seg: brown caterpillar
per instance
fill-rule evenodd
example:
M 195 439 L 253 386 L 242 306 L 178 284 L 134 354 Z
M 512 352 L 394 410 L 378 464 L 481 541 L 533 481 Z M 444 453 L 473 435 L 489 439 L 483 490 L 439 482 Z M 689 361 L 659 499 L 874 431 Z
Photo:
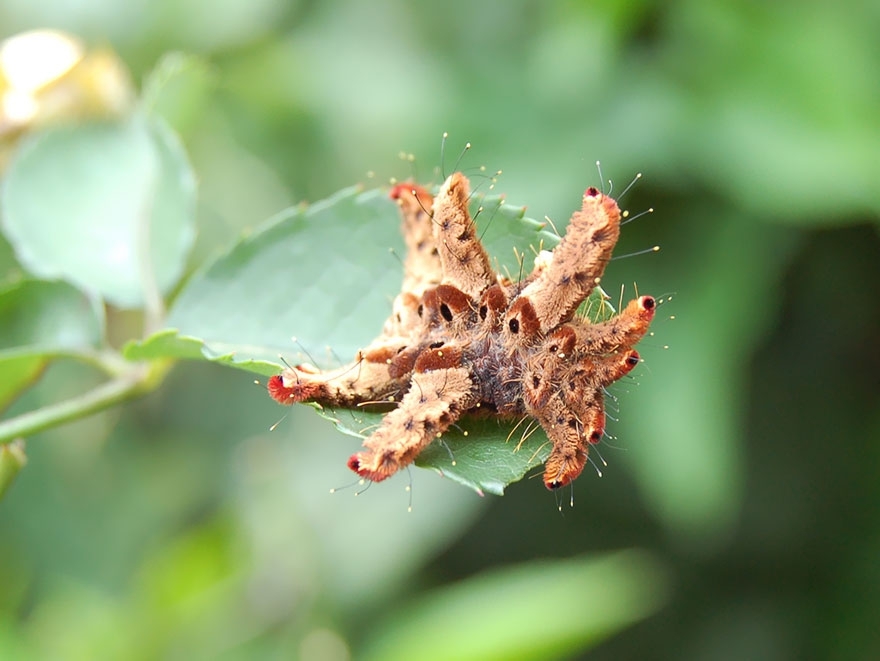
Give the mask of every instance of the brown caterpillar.
M 402 210 L 402 230 L 407 248 L 403 288 L 381 333 L 351 364 L 325 372 L 308 365 L 287 368 L 268 382 L 269 394 L 283 405 L 306 401 L 345 407 L 403 396 L 347 464 L 363 478 L 379 482 L 414 461 L 420 452 L 467 412 L 475 409 L 507 419 L 530 415 L 542 426 L 554 447 L 545 464 L 544 484 L 552 490 L 568 484 L 583 471 L 591 444 L 600 442 L 605 429 L 604 388 L 631 371 L 640 359 L 633 346 L 644 336 L 655 314 L 655 299 L 644 295 L 630 302 L 617 316 L 596 324 L 574 314 L 600 281 L 619 235 L 621 214 L 615 200 L 592 187 L 585 191 L 581 210 L 575 212 L 560 244 L 550 253 L 543 253 L 529 276 L 516 283 L 494 271 L 468 211 L 468 180 L 459 172 L 447 178 L 435 199 L 421 187 L 400 183 L 390 193 Z

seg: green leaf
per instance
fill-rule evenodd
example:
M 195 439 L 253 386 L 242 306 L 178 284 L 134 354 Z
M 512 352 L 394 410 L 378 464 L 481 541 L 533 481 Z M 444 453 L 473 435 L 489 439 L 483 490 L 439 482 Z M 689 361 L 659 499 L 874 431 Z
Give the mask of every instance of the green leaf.
M 163 55 L 144 81 L 142 96 L 144 107 L 150 112 L 161 117 L 177 131 L 186 131 L 197 125 L 202 119 L 214 82 L 214 73 L 204 58 L 179 52 L 171 52 Z
M 142 341 L 130 341 L 123 349 L 123 356 L 129 361 L 145 361 L 169 358 L 176 359 L 204 359 L 266 376 L 277 374 L 279 370 L 277 363 L 257 360 L 237 360 L 235 353 L 231 353 L 219 355 L 211 351 L 202 340 L 194 337 L 180 335 L 176 329 L 165 329 L 154 334 Z
M 37 378 L 52 357 L 93 351 L 102 344 L 104 325 L 103 308 L 70 284 L 59 281 L 23 280 L 0 289 L 0 325 L 3 329 L 0 339 L 0 411 L 4 408 L 25 388 Z
M 446 588 L 436 590 L 425 598 L 400 610 L 372 631 L 367 640 L 362 659 L 392 661 L 415 658 L 425 661 L 448 659 L 489 661 L 495 659 L 511 661 L 543 660 L 562 657 L 570 658 L 593 647 L 608 637 L 656 612 L 667 599 L 667 580 L 662 568 L 648 555 L 635 551 L 626 551 L 597 557 L 585 557 L 559 561 L 540 561 L 486 573 Z
M 329 364 L 330 358 L 321 359 L 326 344 L 341 356 L 351 356 L 379 332 L 402 280 L 400 264 L 388 249 L 402 250 L 396 207 L 378 191 L 360 193 L 355 189 L 346 189 L 326 201 L 304 208 L 289 209 L 270 221 L 267 228 L 247 238 L 192 279 L 180 293 L 170 310 L 168 324 L 184 335 L 200 338 L 215 355 L 235 354 L 242 359 L 272 360 L 280 367 L 279 355 L 292 356 L 298 348 L 291 338 L 295 333 L 302 345 L 315 353 L 317 363 Z
M 482 496 L 486 493 L 501 496 L 506 486 L 521 479 L 531 470 L 543 464 L 550 452 L 549 442 L 542 429 L 534 424 L 529 425 L 527 420 L 518 425 L 482 417 L 465 416 L 457 425 L 420 453 L 415 462 L 417 466 L 433 470 L 449 479 L 472 489 Z M 385 413 L 361 410 L 329 409 L 311 403 L 320 416 L 332 422 L 341 433 L 362 439 L 381 422 Z
M 551 448 L 545 433 L 536 423 L 525 421 L 518 427 L 513 424 L 492 420 L 466 417 L 458 422 L 459 429 L 453 429 L 443 434 L 442 443 L 434 442 L 419 455 L 415 463 L 419 466 L 433 469 L 452 480 L 483 494 L 503 495 L 505 486 L 521 479 L 530 471 L 542 465 L 549 455 Z
M 194 238 L 195 183 L 193 175 L 179 142 L 161 121 L 137 115 L 123 122 L 86 124 L 52 129 L 32 137 L 22 144 L 11 163 L 2 189 L 2 216 L 5 232 L 24 268 L 43 278 L 64 278 L 123 307 L 139 307 L 154 291 L 168 292 L 183 274 L 186 256 Z

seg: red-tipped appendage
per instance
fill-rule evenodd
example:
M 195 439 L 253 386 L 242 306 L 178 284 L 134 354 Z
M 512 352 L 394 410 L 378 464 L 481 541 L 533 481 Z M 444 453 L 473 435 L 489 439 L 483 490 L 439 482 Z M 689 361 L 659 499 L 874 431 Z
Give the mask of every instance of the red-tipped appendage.
M 389 467 L 384 471 L 376 470 L 372 470 L 362 465 L 358 454 L 354 454 L 348 459 L 347 464 L 348 468 L 357 474 L 362 478 L 375 482 L 381 482 L 397 471 L 400 466 L 395 464 Z
M 295 374 L 291 377 L 286 375 L 287 370 L 281 374 L 273 376 L 268 380 L 267 387 L 268 392 L 273 399 L 281 404 L 289 405 L 314 399 L 321 395 L 324 389 L 323 384 L 305 381 L 301 379 Z
M 418 200 L 422 207 L 426 209 L 430 209 L 433 203 L 433 196 L 424 188 L 410 182 L 404 182 L 394 185 L 389 193 L 389 197 L 394 200 L 399 200 L 403 198 L 412 197 Z

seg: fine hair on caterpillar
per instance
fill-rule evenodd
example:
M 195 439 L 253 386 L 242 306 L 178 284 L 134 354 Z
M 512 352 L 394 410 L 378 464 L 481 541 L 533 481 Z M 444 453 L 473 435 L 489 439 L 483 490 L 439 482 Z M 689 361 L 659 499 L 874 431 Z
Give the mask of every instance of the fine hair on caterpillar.
M 570 484 L 591 460 L 589 451 L 605 437 L 606 387 L 630 373 L 641 360 L 634 346 L 647 334 L 658 304 L 652 296 L 638 295 L 609 318 L 593 321 L 577 311 L 600 282 L 618 238 L 623 216 L 615 200 L 595 187 L 588 187 L 559 244 L 552 250 L 537 250 L 533 269 L 526 273 L 523 254 L 517 254 L 520 271 L 512 276 L 494 269 L 469 210 L 470 181 L 461 172 L 452 172 L 434 195 L 416 183 L 397 183 L 389 195 L 399 205 L 406 252 L 402 255 L 404 282 L 379 335 L 348 364 L 324 371 L 307 364 L 287 367 L 268 381 L 269 394 L 280 403 L 315 402 L 325 406 L 354 408 L 367 404 L 396 404 L 363 441 L 363 448 L 348 459 L 349 468 L 366 480 L 380 482 L 411 464 L 426 447 L 441 438 L 463 415 L 476 413 L 526 425 L 522 440 L 539 427 L 546 433 L 551 449 L 544 468 L 543 483 L 552 490 Z

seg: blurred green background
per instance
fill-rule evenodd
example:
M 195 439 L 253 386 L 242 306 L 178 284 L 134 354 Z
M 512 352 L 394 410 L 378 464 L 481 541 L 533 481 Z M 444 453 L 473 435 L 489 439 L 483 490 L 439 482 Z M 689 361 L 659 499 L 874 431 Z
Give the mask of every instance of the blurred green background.
M 875 2 L 508 2 L 195 0 L 71 3 L 47 0 L 1 0 L 0 37 L 39 27 L 65 28 L 95 46 L 110 45 L 141 81 L 167 50 L 199 54 L 205 62 L 185 72 L 162 112 L 182 137 L 200 182 L 199 237 L 190 263 L 195 267 L 286 205 L 320 199 L 353 182 L 411 176 L 437 183 L 441 133 L 448 131 L 447 172 L 466 141 L 474 145 L 461 167 L 503 169 L 497 188 L 536 217 L 564 223 L 586 186 L 599 183 L 595 160 L 619 192 L 638 171 L 645 175 L 625 200 L 628 209 L 656 211 L 625 227 L 618 255 L 661 244 L 661 253 L 612 262 L 604 286 L 672 296 L 640 350 L 645 361 L 632 382 L 615 387 L 620 403 L 601 481 L 587 469 L 561 513 L 538 478 L 513 485 L 504 498 L 480 498 L 423 470 L 412 471 L 412 514 L 405 474 L 360 495 L 328 490 L 352 482 L 344 460 L 356 445 L 300 406 L 270 435 L 266 430 L 282 413 L 246 374 L 206 365 L 180 365 L 159 392 L 133 405 L 28 439 L 29 464 L 0 506 L 0 650 L 5 658 L 359 658 L 405 630 L 439 628 L 411 644 L 411 659 L 443 652 L 443 640 L 505 633 L 503 582 L 480 591 L 479 609 L 460 620 L 423 606 L 458 581 L 524 562 L 638 548 L 649 555 L 618 556 L 604 592 L 548 591 L 534 594 L 533 609 L 563 629 L 583 613 L 628 608 L 634 621 L 654 606 L 626 603 L 628 586 L 613 577 L 638 574 L 663 607 L 655 615 L 598 644 L 578 639 L 555 650 L 563 658 L 787 659 L 880 657 L 880 103 L 880 6 Z M 78 365 L 60 364 L 15 409 L 21 411 L 81 390 L 98 377 Z M 131 331 L 127 315 L 111 317 L 118 338 Z M 276 283 L 295 297 L 302 283 Z M 399 159 L 400 152 L 416 154 L 415 166 Z

